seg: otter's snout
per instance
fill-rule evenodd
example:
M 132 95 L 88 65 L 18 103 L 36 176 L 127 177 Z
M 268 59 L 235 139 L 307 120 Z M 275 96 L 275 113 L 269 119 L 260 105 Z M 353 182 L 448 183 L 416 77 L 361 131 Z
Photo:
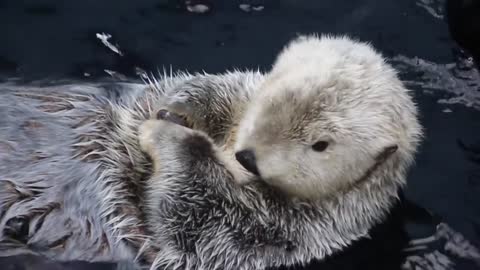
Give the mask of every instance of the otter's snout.
M 255 154 L 254 154 L 253 150 L 247 149 L 246 150 L 242 150 L 235 153 L 235 156 L 238 162 L 246 169 L 255 175 L 259 176 L 259 172 L 257 167 Z

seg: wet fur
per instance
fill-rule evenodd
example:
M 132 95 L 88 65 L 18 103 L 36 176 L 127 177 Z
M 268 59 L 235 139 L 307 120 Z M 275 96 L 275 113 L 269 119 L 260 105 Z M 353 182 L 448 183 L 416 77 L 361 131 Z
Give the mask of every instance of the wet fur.
M 262 75 L 257 72 L 242 72 L 236 71 L 220 75 L 198 74 L 193 75 L 183 73 L 163 75 L 146 83 L 88 83 L 74 82 L 48 83 L 42 82 L 25 85 L 17 82 L 3 83 L 0 87 L 0 205 L 0 256 L 27 253 L 40 253 L 59 260 L 116 261 L 136 259 L 148 265 L 152 263 L 158 252 L 144 218 L 144 199 L 145 181 L 151 172 L 151 160 L 138 146 L 138 127 L 145 120 L 153 117 L 164 102 L 167 90 L 192 87 L 193 84 L 204 89 L 214 89 L 227 85 L 231 91 L 243 92 L 254 85 Z
M 314 258 L 323 258 L 347 246 L 353 241 L 365 236 L 370 228 L 384 218 L 396 198 L 397 191 L 405 184 L 406 173 L 413 161 L 413 157 L 422 135 L 422 130 L 416 118 L 416 106 L 392 69 L 370 45 L 343 38 L 310 36 L 296 39 L 283 50 L 273 67 L 259 82 L 254 92 L 246 91 L 238 93 L 224 86 L 220 92 L 200 87 L 177 89 L 169 96 L 167 108 L 187 116 L 194 130 L 164 120 L 149 120 L 140 126 L 140 141 L 143 149 L 153 158 L 156 170 L 148 182 L 151 186 L 147 192 L 151 225 L 157 227 L 155 240 L 161 239 L 166 256 L 159 257 L 156 263 L 161 266 L 170 266 L 174 269 L 260 269 L 267 267 L 305 263 Z M 361 167 L 355 173 L 342 171 L 353 180 L 326 187 L 310 189 L 318 194 L 305 198 L 304 194 L 278 186 L 275 179 L 267 184 L 253 176 L 238 174 L 238 165 L 232 162 L 231 148 L 238 150 L 246 146 L 269 147 L 277 143 L 285 145 L 295 144 L 294 138 L 302 138 L 302 129 L 312 123 L 323 123 L 323 117 L 332 119 L 331 128 L 349 138 L 368 155 L 358 155 Z M 277 163 L 262 169 L 263 173 L 289 166 L 290 160 L 279 159 Z M 304 74 L 311 75 L 312 82 L 302 80 Z M 287 131 L 283 133 L 275 128 L 283 124 Z M 294 70 L 302 64 L 307 65 L 307 69 Z M 303 121 L 292 121 L 292 117 L 303 117 Z M 329 88 L 316 85 L 318 81 L 325 83 Z M 178 218 L 178 213 L 185 213 L 187 218 Z M 334 118 L 339 113 L 347 113 L 342 117 Z M 306 88 L 307 83 L 313 83 L 314 87 Z M 351 154 L 355 157 L 359 153 L 353 150 Z M 299 123 L 299 128 L 290 128 Z M 299 164 L 300 170 L 306 165 Z
M 167 269 L 261 269 L 265 267 L 306 263 L 314 258 L 322 258 L 349 245 L 353 241 L 365 236 L 373 225 L 383 220 L 396 198 L 398 190 L 405 182 L 406 168 L 396 168 L 396 158 L 385 161 L 384 169 L 371 172 L 368 180 L 319 200 L 286 199 L 284 194 L 257 180 L 239 187 L 222 151 L 228 143 L 239 117 L 265 78 L 262 73 L 245 71 L 214 75 L 207 74 L 166 76 L 148 84 L 79 84 L 35 87 L 11 84 L 0 86 L 0 208 L 0 254 L 29 252 L 42 253 L 60 260 L 133 260 Z M 164 121 L 149 122 L 153 143 L 158 146 L 147 149 L 158 166 L 151 169 L 149 157 L 142 152 L 138 139 L 138 128 L 145 120 L 153 117 L 172 97 L 188 99 L 199 104 L 209 104 L 202 116 L 203 121 L 193 121 L 195 131 Z M 13 231 L 6 228 L 15 224 L 11 218 L 23 217 L 28 226 L 14 226 Z

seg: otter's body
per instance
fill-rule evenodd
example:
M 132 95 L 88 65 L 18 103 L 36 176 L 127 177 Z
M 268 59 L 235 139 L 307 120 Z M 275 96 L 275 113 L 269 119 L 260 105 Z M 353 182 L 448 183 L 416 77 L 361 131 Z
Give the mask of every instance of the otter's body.
M 253 88 L 263 75 L 253 72 L 236 72 L 223 75 L 195 75 L 181 74 L 171 77 L 166 76 L 153 87 L 140 83 L 77 83 L 31 84 L 5 83 L 0 85 L 0 194 L 0 256 L 27 252 L 43 254 L 61 260 L 113 261 L 133 260 L 149 236 L 142 211 L 143 203 L 144 180 L 148 177 L 151 167 L 150 160 L 138 147 L 137 129 L 142 122 L 151 117 L 163 102 L 167 90 L 179 87 L 184 89 L 198 82 L 215 93 L 215 87 L 227 87 L 232 91 L 250 91 L 245 84 Z M 156 256 L 150 249 L 150 259 Z
M 292 103 L 316 101 L 312 92 L 275 92 L 275 77 L 283 72 L 282 67 L 270 76 L 254 72 L 236 72 L 219 75 L 182 75 L 153 82 L 146 86 L 139 84 L 124 84 L 115 89 L 99 85 L 85 85 L 38 88 L 3 86 L 0 96 L 2 115 L 0 130 L 0 169 L 1 247 L 13 247 L 20 251 L 27 250 L 66 260 L 138 260 L 143 264 L 172 270 L 189 269 L 207 270 L 260 269 L 282 265 L 303 264 L 315 258 L 320 259 L 346 247 L 353 241 L 367 235 L 370 228 L 386 216 L 405 180 L 420 134 L 415 108 L 406 91 L 383 59 L 362 44 L 357 56 L 354 71 L 342 68 L 348 58 L 339 58 L 337 72 L 324 82 L 329 90 L 316 105 L 331 109 L 337 105 L 328 98 L 340 84 L 339 93 L 350 87 L 360 100 L 350 100 L 351 110 L 336 119 L 340 125 L 332 129 L 341 133 L 345 128 L 353 132 L 329 139 L 338 140 L 326 152 L 304 155 L 320 157 L 322 164 L 317 164 L 316 158 L 304 163 L 287 155 L 275 156 L 278 163 L 271 163 L 270 151 L 258 144 L 273 132 L 290 135 L 281 129 L 292 123 L 304 123 L 310 127 L 311 122 L 277 121 L 284 116 L 293 116 Z M 329 180 L 331 175 L 346 183 L 322 189 L 308 169 L 315 163 L 324 171 L 326 164 L 338 164 L 323 155 L 338 148 L 334 145 L 348 145 L 358 141 L 346 161 L 341 159 L 344 154 L 334 155 L 339 165 L 330 174 L 320 175 L 318 179 Z M 377 85 L 379 97 L 388 96 L 385 106 L 375 107 L 382 117 L 374 118 L 368 131 L 373 136 L 363 137 L 365 114 L 356 122 L 358 106 L 368 110 L 372 105 L 360 89 L 364 89 L 374 98 Z M 258 158 L 258 177 L 245 171 L 233 159 L 234 153 L 246 146 L 254 148 Z M 162 120 L 149 120 L 163 107 L 186 113 L 194 130 Z M 280 146 L 295 146 L 299 142 L 286 137 L 285 141 L 271 140 L 283 153 L 289 153 Z M 335 51 L 334 58 L 357 48 L 357 43 L 346 40 L 342 51 Z M 341 81 L 359 74 L 368 75 L 367 86 L 355 84 L 355 80 Z M 284 169 L 293 163 L 295 168 L 277 177 L 259 178 Z M 305 198 L 304 185 L 313 184 L 314 196 Z M 343 163 L 350 166 L 350 161 L 359 166 L 352 172 L 343 170 Z M 307 182 L 289 183 L 287 176 L 300 181 L 304 175 Z M 341 103 L 326 118 L 343 111 Z M 301 144 L 303 151 L 310 151 L 310 141 Z M 375 144 L 371 138 L 380 135 L 385 125 L 385 132 Z M 310 81 L 297 80 L 294 85 L 298 86 Z M 314 84 L 314 90 L 321 90 L 323 86 Z M 392 127 L 388 117 L 394 117 Z M 356 131 L 348 127 L 363 128 Z M 321 115 L 323 111 L 311 110 Z

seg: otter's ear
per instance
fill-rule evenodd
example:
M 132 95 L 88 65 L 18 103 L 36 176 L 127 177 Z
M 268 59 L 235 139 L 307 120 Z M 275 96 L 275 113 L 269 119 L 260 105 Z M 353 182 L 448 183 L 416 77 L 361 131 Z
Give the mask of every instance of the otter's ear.
M 378 163 L 382 163 L 387 160 L 390 156 L 398 150 L 398 145 L 394 144 L 395 145 L 390 145 L 384 148 L 383 149 L 381 153 L 376 157 L 376 162 Z

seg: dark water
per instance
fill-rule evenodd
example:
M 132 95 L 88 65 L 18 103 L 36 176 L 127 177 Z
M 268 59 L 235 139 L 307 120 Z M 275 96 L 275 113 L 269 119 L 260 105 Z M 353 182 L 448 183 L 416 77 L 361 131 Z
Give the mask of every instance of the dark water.
M 287 41 L 299 33 L 326 33 L 347 34 L 371 43 L 389 58 L 400 69 L 402 78 L 410 83 L 421 111 L 421 120 L 426 129 L 427 138 L 423 145 L 411 174 L 403 202 L 396 207 L 387 221 L 373 229 L 371 239 L 361 241 L 345 252 L 327 260 L 324 264 L 314 263 L 307 269 L 399 269 L 408 256 L 420 265 L 419 259 L 440 253 L 452 261 L 452 265 L 422 266 L 415 269 L 480 269 L 480 256 L 475 260 L 475 252 L 467 252 L 466 242 L 477 248 L 480 244 L 480 76 L 461 52 L 450 34 L 445 18 L 444 2 L 440 0 L 325 0 L 317 1 L 298 0 L 254 1 L 264 10 L 245 12 L 238 5 L 247 1 L 212 1 L 211 10 L 205 14 L 197 14 L 187 11 L 176 1 L 144 0 L 130 1 L 87 0 L 79 1 L 31 0 L 0 0 L 0 78 L 18 77 L 24 80 L 73 77 L 88 80 L 106 76 L 105 68 L 130 77 L 136 76 L 136 68 L 151 71 L 166 69 L 195 71 L 220 72 L 235 68 L 268 69 L 279 50 Z M 439 232 L 435 226 L 441 222 L 446 223 L 456 236 L 445 237 L 428 244 L 426 249 L 410 253 L 402 252 L 409 240 L 426 237 Z M 34 262 L 24 269 L 57 269 L 34 260 L 41 259 L 8 258 L 0 260 L 0 265 L 9 265 L 16 270 L 14 263 Z M 455 37 L 471 53 L 475 54 L 475 35 L 469 39 L 469 32 L 457 31 Z M 117 45 L 123 55 L 119 55 L 102 44 L 95 34 L 103 32 L 111 34 L 110 42 Z M 469 31 L 475 31 L 479 21 L 468 21 L 465 16 L 453 22 L 453 29 L 465 29 L 464 25 L 471 26 Z M 460 255 L 447 248 L 445 243 L 454 239 L 465 251 Z M 72 264 L 56 265 L 62 269 L 92 269 L 93 265 Z M 97 265 L 98 269 L 111 269 L 106 265 Z M 475 1 L 458 0 L 459 2 L 479 3 Z M 462 241 L 458 240 L 459 235 L 465 237 Z

